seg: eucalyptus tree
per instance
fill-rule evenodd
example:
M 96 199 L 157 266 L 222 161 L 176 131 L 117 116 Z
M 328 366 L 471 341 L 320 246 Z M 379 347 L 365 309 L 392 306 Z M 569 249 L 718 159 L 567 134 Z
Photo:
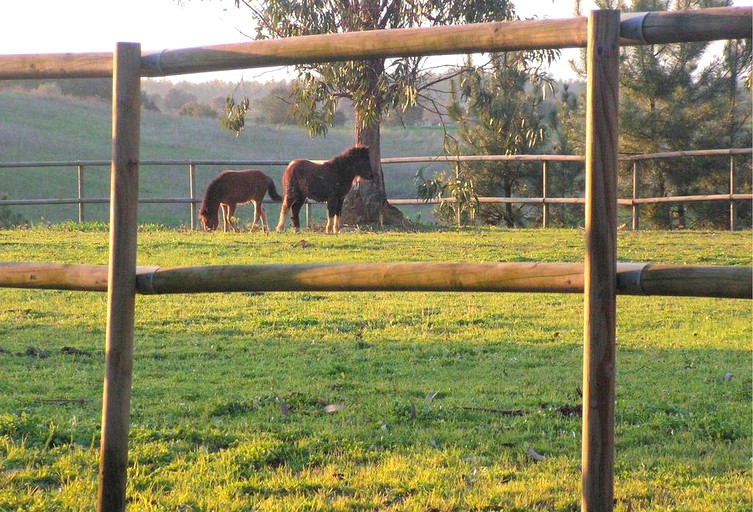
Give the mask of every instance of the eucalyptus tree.
M 384 175 L 381 168 L 380 128 L 382 119 L 389 111 L 409 109 L 421 100 L 423 91 L 433 84 L 422 57 L 405 57 L 401 58 L 299 65 L 295 67 L 298 74 L 291 96 L 294 114 L 312 135 L 325 135 L 340 100 L 352 101 L 354 112 L 354 143 L 368 145 L 375 174 L 374 180 L 364 182 L 347 196 L 342 219 L 350 223 L 370 223 L 380 220 L 401 220 L 402 214 L 386 202 Z M 417 0 L 408 2 L 397 0 L 316 0 L 308 2 L 292 2 L 288 0 L 236 0 L 236 6 L 247 6 L 257 30 L 257 39 L 278 38 L 320 34 L 509 20 L 514 18 L 514 5 L 507 0 Z
M 552 82 L 538 65 L 540 55 L 523 52 L 508 52 L 491 55 L 489 65 L 482 68 L 474 67 L 471 60 L 467 60 L 464 70 L 451 84 L 448 114 L 457 124 L 457 139 L 447 137 L 448 148 L 465 155 L 514 155 L 535 153 L 547 143 L 545 135 L 548 127 L 542 109 L 547 91 L 552 91 Z M 482 162 L 466 162 L 458 168 L 455 179 L 471 183 L 477 195 L 512 197 L 516 193 L 526 194 L 524 189 L 535 188 L 540 181 L 539 170 L 518 162 L 510 161 Z M 477 215 L 483 222 L 511 227 L 522 224 L 525 216 L 521 208 L 507 202 L 502 206 L 491 204 L 479 205 Z

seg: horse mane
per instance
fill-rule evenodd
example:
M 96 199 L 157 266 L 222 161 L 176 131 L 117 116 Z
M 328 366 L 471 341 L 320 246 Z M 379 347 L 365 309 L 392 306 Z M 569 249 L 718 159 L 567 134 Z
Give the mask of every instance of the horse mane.
M 212 209 L 219 209 L 218 186 L 220 179 L 225 173 L 221 173 L 212 180 L 207 187 L 204 197 L 200 206 L 200 212 L 207 211 L 211 205 Z
M 360 157 L 364 157 L 368 158 L 368 154 L 369 146 L 357 145 L 347 149 L 340 154 L 327 161 L 328 164 L 339 170 L 343 169 L 347 164 L 347 163 Z

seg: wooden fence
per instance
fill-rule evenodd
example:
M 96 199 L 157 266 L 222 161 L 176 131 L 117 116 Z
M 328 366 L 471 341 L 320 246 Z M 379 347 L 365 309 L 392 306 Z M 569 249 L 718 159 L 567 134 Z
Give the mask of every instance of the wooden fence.
M 136 271 L 136 292 L 144 295 L 209 292 L 337 291 L 521 292 L 534 293 L 584 293 L 584 265 L 575 263 L 363 263 L 359 264 L 307 264 L 230 265 L 164 268 L 158 267 L 138 267 Z M 753 293 L 753 268 L 728 266 L 663 265 L 644 263 L 617 263 L 617 293 L 623 295 L 713 297 L 742 299 L 750 298 Z M 3 287 L 104 292 L 108 291 L 108 266 L 98 265 L 0 262 L 0 283 Z
M 136 267 L 140 113 L 140 77 L 341 60 L 548 48 L 585 47 L 587 57 L 585 243 L 583 270 L 584 324 L 582 471 L 581 507 L 585 511 L 611 511 L 614 505 L 614 419 L 616 306 L 618 266 L 616 261 L 617 153 L 620 46 L 751 37 L 753 8 L 723 8 L 692 11 L 658 12 L 622 15 L 616 10 L 592 11 L 587 18 L 487 23 L 461 26 L 390 30 L 300 37 L 143 54 L 138 43 L 118 43 L 114 53 L 0 56 L 0 79 L 63 77 L 113 77 L 113 108 L 109 264 L 106 269 L 108 304 L 98 502 L 99 511 L 125 511 L 135 306 L 139 273 Z M 208 267 L 200 275 L 214 271 L 215 267 Z
M 710 149 L 623 156 L 618 160 L 630 164 L 632 172 L 632 198 L 618 198 L 618 206 L 630 207 L 631 211 L 631 228 L 636 231 L 639 227 L 639 210 L 641 205 L 671 202 L 677 204 L 702 201 L 726 203 L 729 208 L 729 230 L 736 230 L 736 202 L 753 200 L 753 193 L 737 193 L 736 157 L 751 156 L 753 148 L 735 148 L 731 149 Z M 650 160 L 696 157 L 719 157 L 728 156 L 728 162 L 729 192 L 725 194 L 710 194 L 686 196 L 640 197 L 640 163 Z M 541 206 L 542 228 L 549 228 L 550 206 L 560 204 L 585 204 L 585 197 L 552 197 L 549 192 L 552 162 L 584 163 L 583 157 L 575 155 L 487 155 L 483 156 L 424 156 L 383 158 L 381 162 L 385 165 L 420 163 L 493 162 L 532 162 L 541 164 L 541 197 L 479 197 L 480 203 L 507 204 L 524 204 Z M 185 166 L 187 170 L 188 197 L 152 198 L 139 198 L 139 204 L 188 204 L 188 225 L 193 229 L 197 228 L 197 206 L 201 201 L 201 193 L 196 188 L 197 171 L 199 166 L 224 166 L 228 168 L 286 166 L 289 160 L 142 160 L 140 166 Z M 65 205 L 77 204 L 77 222 L 85 222 L 85 204 L 109 204 L 109 197 L 85 197 L 85 170 L 89 167 L 109 167 L 112 163 L 108 160 L 40 162 L 0 162 L 0 169 L 75 167 L 77 198 L 0 199 L 0 206 Z M 441 201 L 454 202 L 453 198 L 427 200 L 406 198 L 390 198 L 389 202 L 394 205 L 411 206 L 440 203 Z M 308 202 L 305 212 L 307 226 L 310 218 L 309 207 L 314 203 Z

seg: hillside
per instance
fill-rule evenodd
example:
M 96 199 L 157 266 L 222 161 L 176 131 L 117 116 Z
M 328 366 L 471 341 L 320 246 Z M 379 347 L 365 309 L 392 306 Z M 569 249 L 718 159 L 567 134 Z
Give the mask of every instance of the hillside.
M 101 160 L 110 158 L 111 108 L 108 102 L 11 91 L 0 91 L 0 162 Z M 331 129 L 325 138 L 311 139 L 302 128 L 283 126 L 247 126 L 246 131 L 238 138 L 221 129 L 217 120 L 143 111 L 141 129 L 141 160 L 228 159 L 291 160 L 295 158 L 325 159 L 337 154 L 353 143 L 352 127 Z M 0 194 L 12 199 L 35 198 L 71 198 L 76 196 L 76 177 L 75 166 L 47 168 L 0 169 Z M 387 128 L 383 131 L 382 152 L 384 157 L 441 154 L 441 127 Z M 181 166 L 141 167 L 140 198 L 171 197 L 188 197 L 187 167 Z M 388 196 L 393 197 L 415 197 L 413 177 L 421 164 L 385 167 Z M 187 205 L 147 205 L 140 208 L 140 222 L 174 225 L 187 223 Z M 50 207 L 13 207 L 13 212 L 32 222 L 75 219 L 75 205 Z M 108 168 L 88 166 L 85 170 L 85 197 L 102 197 L 109 192 Z M 208 181 L 223 167 L 198 166 L 196 187 L 197 195 L 202 195 Z M 107 208 L 102 205 L 86 205 L 86 218 L 93 221 L 107 219 Z M 283 166 L 263 169 L 279 183 Z M 270 212 L 270 219 L 277 214 Z

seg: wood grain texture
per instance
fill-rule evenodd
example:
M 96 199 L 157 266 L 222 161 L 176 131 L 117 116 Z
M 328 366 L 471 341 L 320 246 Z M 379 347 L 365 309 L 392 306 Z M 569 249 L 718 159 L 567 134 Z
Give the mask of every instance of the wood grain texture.
M 379 30 L 348 33 L 317 35 L 190 48 L 157 50 L 144 53 L 141 65 L 141 76 L 166 76 L 205 72 L 349 60 L 361 60 L 407 56 L 438 55 L 551 48 L 555 49 L 587 47 L 587 20 L 583 17 L 564 19 L 530 20 L 404 29 Z M 668 12 L 636 13 L 623 14 L 621 28 L 623 45 L 632 45 L 744 38 L 751 36 L 751 7 L 737 7 Z M 55 78 L 87 78 L 112 76 L 111 53 L 61 53 L 30 55 L 0 55 L 0 79 Z
M 210 71 L 351 60 L 366 60 L 380 58 L 439 55 L 546 48 L 579 47 L 585 46 L 586 18 L 573 18 L 561 20 L 533 20 L 382 30 L 304 36 L 231 44 L 153 52 L 144 56 L 143 76 L 159 76 Z
M 528 292 L 583 293 L 583 263 L 406 263 L 322 264 L 292 265 L 238 265 L 195 267 L 136 267 L 136 292 L 142 294 L 278 291 L 379 291 Z M 736 266 L 668 265 L 626 262 L 617 264 L 617 293 L 623 295 L 685 296 L 751 299 L 753 287 L 753 268 Z M 41 263 L 0 263 L 0 287 L 13 288 L 69 290 L 107 292 L 108 266 Z
M 642 26 L 642 34 L 647 44 L 663 44 L 668 43 L 710 41 L 721 39 L 735 39 L 750 38 L 753 27 L 753 8 L 747 7 L 714 8 L 677 11 L 655 12 L 646 13 Z M 633 44 L 633 41 L 622 39 L 621 44 Z
M 143 293 L 181 293 L 235 291 L 461 291 L 472 292 L 499 291 L 582 292 L 582 265 L 578 263 L 401 263 L 364 264 L 255 265 L 161 268 L 151 274 L 139 276 L 139 290 Z
M 132 375 L 134 316 L 136 288 L 137 217 L 140 121 L 140 44 L 119 42 L 114 57 L 111 187 L 110 222 L 110 240 L 105 368 L 100 455 L 98 502 L 98 511 L 124 511 L 126 506 L 129 419 Z
M 97 53 L 26 54 L 18 55 L 0 55 L 0 79 L 68 78 L 108 78 L 112 76 L 113 70 L 113 52 L 99 52 Z
M 589 19 L 587 59 L 586 151 L 586 177 L 584 287 L 583 421 L 582 438 L 582 491 L 581 504 L 583 512 L 612 511 L 614 492 L 614 417 L 616 302 L 617 178 L 618 146 L 619 46 L 620 13 L 615 10 L 591 11 Z

